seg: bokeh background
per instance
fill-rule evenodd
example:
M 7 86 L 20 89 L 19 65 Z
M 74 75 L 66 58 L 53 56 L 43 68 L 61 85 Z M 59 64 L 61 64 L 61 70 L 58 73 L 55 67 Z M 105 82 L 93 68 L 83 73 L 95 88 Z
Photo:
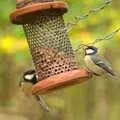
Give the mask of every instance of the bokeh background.
M 1 7 L 0 8 L 0 120 L 120 120 L 120 93 L 119 95 L 120 88 L 120 79 L 114 80 L 105 76 L 100 78 L 94 77 L 86 82 L 81 84 L 77 85 L 50 93 L 44 96 L 47 102 L 54 112 L 52 114 L 43 112 L 38 104 L 33 97 L 27 98 L 20 90 L 18 86 L 18 82 L 22 79 L 22 75 L 24 71 L 28 69 L 33 68 L 33 64 L 26 40 L 21 26 L 12 25 L 9 20 L 9 15 L 15 8 L 15 0 L 1 0 L 0 3 Z M 85 44 L 97 38 L 103 37 L 107 34 L 120 27 L 120 0 L 113 0 L 113 3 L 107 7 L 103 10 L 95 14 L 90 15 L 87 19 L 80 21 L 72 30 L 69 34 L 70 39 L 74 49 L 80 42 Z M 118 32 L 112 39 L 105 41 L 100 42 L 96 45 L 104 56 L 108 58 L 119 78 L 120 74 L 120 32 Z M 71 20 L 76 16 L 81 14 L 82 15 L 87 12 L 91 9 L 95 8 L 105 1 L 101 0 L 93 0 L 95 1 L 87 0 L 67 0 L 69 7 L 68 13 L 64 15 L 65 23 Z M 80 58 L 81 66 L 84 66 L 83 58 L 83 54 L 80 53 L 76 55 Z

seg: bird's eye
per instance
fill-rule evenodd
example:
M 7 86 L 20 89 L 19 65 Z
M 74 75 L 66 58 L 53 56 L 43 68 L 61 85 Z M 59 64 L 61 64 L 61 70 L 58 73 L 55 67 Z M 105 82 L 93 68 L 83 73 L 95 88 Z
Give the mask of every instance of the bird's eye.
M 26 78 L 24 79 L 31 80 L 34 78 L 34 74 L 30 75 L 26 75 L 24 77 Z

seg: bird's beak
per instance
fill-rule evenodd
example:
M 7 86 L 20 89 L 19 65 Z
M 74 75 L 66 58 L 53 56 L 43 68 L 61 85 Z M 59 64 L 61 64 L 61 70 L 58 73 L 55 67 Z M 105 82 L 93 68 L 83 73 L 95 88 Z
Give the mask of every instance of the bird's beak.
M 89 46 L 88 45 L 84 45 L 83 48 L 84 50 L 88 48 Z

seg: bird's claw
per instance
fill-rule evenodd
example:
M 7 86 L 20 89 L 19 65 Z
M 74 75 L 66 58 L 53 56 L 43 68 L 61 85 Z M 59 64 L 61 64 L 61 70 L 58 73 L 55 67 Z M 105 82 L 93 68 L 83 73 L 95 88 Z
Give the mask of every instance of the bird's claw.
M 87 71 L 88 73 L 88 78 L 91 79 L 93 75 L 93 73 L 89 71 Z

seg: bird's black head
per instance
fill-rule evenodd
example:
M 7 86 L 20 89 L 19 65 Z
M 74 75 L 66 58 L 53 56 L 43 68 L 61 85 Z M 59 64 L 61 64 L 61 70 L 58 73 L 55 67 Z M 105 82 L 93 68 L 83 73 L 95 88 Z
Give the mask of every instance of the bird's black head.
M 23 78 L 25 82 L 29 82 L 33 84 L 35 84 L 37 81 L 36 73 L 35 70 L 29 70 L 25 72 L 23 76 Z
M 85 49 L 85 55 L 93 55 L 97 53 L 98 49 L 96 47 L 92 46 L 87 46 Z

